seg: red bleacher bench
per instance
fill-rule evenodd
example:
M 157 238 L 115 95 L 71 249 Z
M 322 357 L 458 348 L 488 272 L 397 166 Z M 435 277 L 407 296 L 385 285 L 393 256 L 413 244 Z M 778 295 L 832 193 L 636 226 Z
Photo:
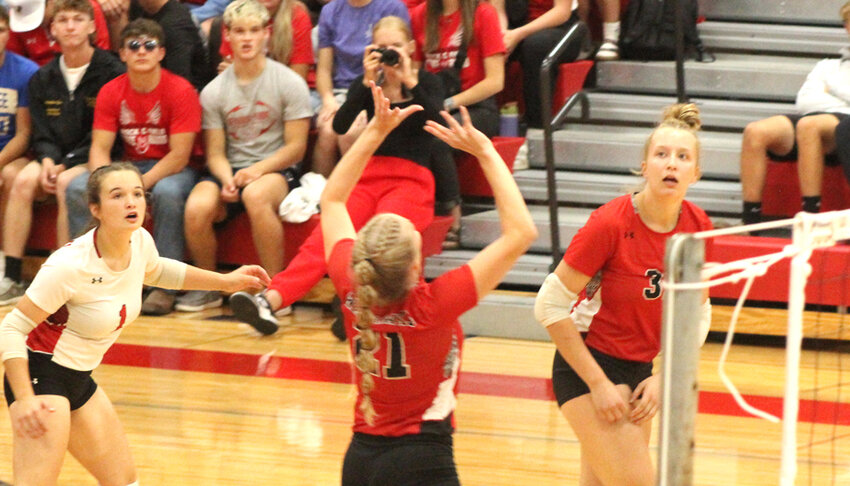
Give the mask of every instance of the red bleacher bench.
M 475 157 L 467 153 L 460 153 L 455 157 L 461 194 L 465 196 L 493 197 L 493 193 L 482 171 L 479 163 Z M 511 172 L 513 172 L 513 167 L 516 156 L 525 139 L 521 137 L 494 137 L 492 141 L 497 151 Z
M 796 163 L 782 162 L 769 162 L 767 168 L 765 188 L 763 196 L 762 206 L 764 215 L 790 217 L 800 211 L 801 197 Z M 822 191 L 822 200 L 821 211 L 830 211 L 850 208 L 850 187 L 840 166 L 828 166 L 824 168 Z
M 232 265 L 259 264 L 259 259 L 254 246 L 248 216 L 243 212 L 216 230 L 218 245 L 217 257 L 219 262 Z M 56 246 L 56 204 L 40 204 L 35 207 L 32 230 L 27 245 L 28 250 L 52 251 Z M 303 223 L 284 223 L 284 263 L 288 264 L 295 255 L 301 245 L 319 223 L 319 216 L 315 215 Z M 448 216 L 436 216 L 432 224 L 423 231 L 423 256 L 427 257 L 441 252 L 443 242 L 453 219 Z M 150 224 L 145 223 L 149 230 Z
M 588 75 L 594 64 L 590 59 L 568 63 L 563 63 L 558 66 L 558 73 L 553 94 L 552 110 L 554 114 L 566 101 L 571 96 L 582 89 Z M 524 112 L 523 79 L 521 65 L 515 60 L 506 65 L 504 90 L 496 96 L 500 106 L 508 102 L 517 102 L 521 112 Z

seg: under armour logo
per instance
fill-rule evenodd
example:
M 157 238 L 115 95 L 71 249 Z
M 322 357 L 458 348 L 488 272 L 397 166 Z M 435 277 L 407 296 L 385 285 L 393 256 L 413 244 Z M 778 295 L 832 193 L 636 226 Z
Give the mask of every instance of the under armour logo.
M 32 384 L 35 385 L 39 384 L 38 383 L 38 378 L 33 378 L 32 380 Z
M 92 278 L 92 284 L 98 283 L 102 283 L 102 277 L 98 277 L 96 278 Z
M 624 238 L 629 239 L 634 239 L 635 237 L 635 236 L 634 232 L 625 232 L 624 234 Z

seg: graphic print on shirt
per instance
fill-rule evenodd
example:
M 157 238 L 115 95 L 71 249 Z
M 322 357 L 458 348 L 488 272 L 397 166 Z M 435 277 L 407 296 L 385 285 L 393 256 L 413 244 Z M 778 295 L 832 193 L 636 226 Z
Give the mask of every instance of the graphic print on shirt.
M 121 100 L 119 119 L 121 126 L 120 130 L 122 138 L 126 144 L 132 147 L 139 154 L 145 154 L 152 145 L 168 145 L 168 136 L 165 128 L 153 126 L 131 126 L 137 124 L 135 114 L 125 100 Z M 146 123 L 152 125 L 158 124 L 161 120 L 161 106 L 159 100 L 146 115 Z
M 122 329 L 126 321 L 127 314 L 126 305 L 127 304 L 122 304 L 122 306 L 119 312 L 120 321 L 118 326 L 115 331 Z
M 426 59 L 426 63 L 428 70 L 434 72 L 449 68 L 453 68 L 462 43 L 463 33 L 463 28 L 461 24 L 451 37 L 444 50 L 435 52 L 430 52 L 425 54 Z M 468 55 L 461 68 L 466 68 L 470 63 Z
M 229 111 L 226 115 L 225 125 L 228 131 L 228 135 L 235 140 L 246 141 L 253 140 L 268 131 L 279 117 L 269 105 L 260 101 L 256 101 L 253 106 L 238 105 Z
M 0 136 L 6 136 L 10 135 L 11 121 L 12 117 L 16 115 L 18 106 L 18 91 L 14 89 L 4 88 L 0 88 Z
M 646 269 L 645 276 L 649 278 L 649 283 L 650 287 L 643 289 L 643 295 L 646 300 L 654 300 L 660 297 L 662 293 L 660 282 L 663 275 L 660 270 L 654 269 Z

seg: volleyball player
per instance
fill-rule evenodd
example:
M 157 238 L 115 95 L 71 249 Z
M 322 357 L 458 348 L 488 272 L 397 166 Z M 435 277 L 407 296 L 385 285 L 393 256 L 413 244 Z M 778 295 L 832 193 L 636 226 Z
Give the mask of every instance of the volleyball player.
M 145 191 L 139 170 L 131 163 L 114 163 L 94 170 L 87 183 L 88 206 L 96 222 L 95 228 L 54 252 L 41 268 L 25 295 L 0 324 L 0 350 L 5 368 L 4 386 L 13 432 L 13 465 L 15 484 L 28 485 L 56 484 L 66 449 L 104 486 L 138 485 L 135 469 L 126 437 L 111 402 L 90 376 L 125 326 L 134 321 L 140 311 L 143 284 L 175 289 L 200 289 L 233 291 L 248 287 L 258 288 L 268 283 L 269 276 L 259 266 L 244 266 L 229 274 L 219 274 L 159 256 L 151 236 L 142 226 L 146 208 Z
M 669 106 L 663 120 L 646 141 L 640 172 L 646 183 L 639 192 L 619 197 L 597 209 L 573 239 L 557 269 L 545 279 L 535 302 L 535 316 L 547 329 L 557 347 L 553 367 L 553 386 L 559 406 L 581 443 L 581 468 L 580 485 L 655 485 L 655 477 L 648 446 L 652 419 L 659 407 L 659 376 L 652 373 L 653 361 L 660 349 L 663 260 L 666 239 L 677 232 L 693 232 L 711 229 L 711 222 L 702 210 L 684 199 L 688 188 L 700 177 L 698 129 L 700 125 L 699 112 L 694 104 Z M 711 309 L 707 299 L 704 308 L 703 331 L 707 333 Z
M 343 463 L 342 484 L 346 486 L 383 484 L 402 485 L 446 485 L 459 484 L 453 457 L 452 436 L 463 333 L 457 318 L 495 287 L 538 234 L 516 184 L 489 139 L 473 127 L 464 107 L 462 126 L 443 111 L 450 129 L 428 120 L 426 130 L 452 146 L 476 155 L 493 190 L 503 234 L 466 264 L 426 284 L 422 278 L 421 237 L 409 220 L 390 212 L 376 215 L 356 234 L 346 203 L 372 154 L 390 132 L 409 115 L 422 109 L 419 105 L 390 109 L 390 102 L 372 82 L 375 116 L 332 173 L 322 196 L 322 228 L 329 273 L 342 302 L 350 348 L 359 375 L 353 437 Z

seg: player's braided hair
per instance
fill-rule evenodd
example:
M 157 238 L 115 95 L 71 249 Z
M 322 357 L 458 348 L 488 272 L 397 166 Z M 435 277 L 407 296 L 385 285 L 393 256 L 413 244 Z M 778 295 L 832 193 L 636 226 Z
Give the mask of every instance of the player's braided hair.
M 697 106 L 691 102 L 687 104 L 676 104 L 666 107 L 663 113 L 661 121 L 652 132 L 645 142 L 643 153 L 643 160 L 647 160 L 650 146 L 654 137 L 660 130 L 668 128 L 678 129 L 687 131 L 693 135 L 696 142 L 696 156 L 697 164 L 699 164 L 700 142 L 699 138 L 697 134 L 701 126 L 700 112 Z
M 368 424 L 373 425 L 376 414 L 370 396 L 375 385 L 373 375 L 380 373 L 378 362 L 374 357 L 379 337 L 372 329 L 374 317 L 371 307 L 376 304 L 396 302 L 403 299 L 409 290 L 407 285 L 409 272 L 416 254 L 413 243 L 408 233 L 403 231 L 403 218 L 393 214 L 386 213 L 375 216 L 359 231 L 352 253 L 351 264 L 357 285 L 357 301 L 355 313 L 357 318 L 355 325 L 359 341 L 355 358 L 355 364 L 362 374 L 360 386 L 362 397 L 359 408 Z

